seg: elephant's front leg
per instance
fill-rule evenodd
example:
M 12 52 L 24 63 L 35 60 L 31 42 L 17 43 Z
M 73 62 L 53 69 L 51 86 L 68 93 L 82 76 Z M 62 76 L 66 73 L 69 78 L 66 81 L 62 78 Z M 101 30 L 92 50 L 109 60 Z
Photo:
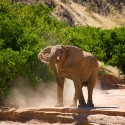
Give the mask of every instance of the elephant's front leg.
M 79 103 L 78 107 L 86 107 L 85 99 L 84 98 L 82 90 L 82 86 L 80 80 L 74 80 L 74 84 L 76 93 L 76 97 L 78 98 Z
M 60 78 L 60 82 L 59 80 L 60 83 L 57 83 L 57 103 L 55 107 L 63 107 L 64 106 L 63 103 L 63 96 L 64 82 L 64 78 Z

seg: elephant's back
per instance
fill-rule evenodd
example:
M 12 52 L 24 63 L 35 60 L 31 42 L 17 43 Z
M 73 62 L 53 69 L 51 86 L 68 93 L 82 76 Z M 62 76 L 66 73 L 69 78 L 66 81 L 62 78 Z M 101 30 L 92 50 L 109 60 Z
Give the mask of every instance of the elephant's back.
M 87 62 L 88 63 L 94 64 L 98 64 L 97 60 L 94 55 L 93 55 L 89 52 L 83 51 L 83 61 Z
M 91 53 L 83 51 L 83 58 L 80 63 L 80 69 L 83 70 L 85 71 L 83 72 L 93 72 L 93 71 L 98 69 L 99 65 L 98 67 L 98 61 L 97 60 Z
M 85 57 L 89 57 L 87 56 L 95 57 L 89 52 L 83 51 L 83 56 Z

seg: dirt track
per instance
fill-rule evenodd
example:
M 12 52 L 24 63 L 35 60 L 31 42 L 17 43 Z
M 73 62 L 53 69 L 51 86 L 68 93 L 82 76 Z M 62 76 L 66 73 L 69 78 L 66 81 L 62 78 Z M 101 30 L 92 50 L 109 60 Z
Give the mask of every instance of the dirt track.
M 81 124 L 85 125 L 90 124 L 101 125 L 125 125 L 125 89 L 118 89 L 114 90 L 103 91 L 104 96 L 101 95 L 101 97 L 99 101 L 98 102 L 96 101 L 96 104 L 94 108 L 81 108 L 83 109 L 65 107 L 63 108 L 52 108 L 54 107 L 47 108 L 43 107 L 37 108 L 31 108 L 11 109 L 1 109 L 0 112 L 0 125 L 40 125 L 44 124 L 47 125 L 52 124 L 56 125 L 73 124 Z M 96 100 L 96 97 L 94 97 L 95 99 Z

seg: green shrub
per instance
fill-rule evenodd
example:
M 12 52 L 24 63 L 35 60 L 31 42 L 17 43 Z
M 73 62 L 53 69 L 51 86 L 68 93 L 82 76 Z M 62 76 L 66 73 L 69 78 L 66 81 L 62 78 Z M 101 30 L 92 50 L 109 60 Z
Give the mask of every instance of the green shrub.
M 104 30 L 99 28 L 95 28 L 86 26 L 87 27 L 79 26 L 81 27 L 66 28 L 62 30 L 63 34 L 68 42 L 66 43 L 68 44 L 80 47 L 83 50 L 88 51 L 94 54 L 98 60 L 105 62 L 107 64 L 111 64 L 109 65 L 117 66 L 120 70 L 121 68 L 122 73 L 125 74 L 125 67 L 124 69 L 125 61 L 125 27 L 117 28 L 109 30 Z
M 11 88 L 12 87 L 16 84 L 18 85 L 19 84 L 14 81 L 20 77 L 27 79 L 28 83 L 34 87 L 38 85 L 41 81 L 46 82 L 54 80 L 53 76 L 51 72 L 47 66 L 39 61 L 38 58 L 38 54 L 41 49 L 47 46 L 52 45 L 58 44 L 62 42 L 63 44 L 63 40 L 60 35 L 59 30 L 67 25 L 67 24 L 62 23 L 51 17 L 50 13 L 51 9 L 42 4 L 36 5 L 31 4 L 27 5 L 21 4 L 21 3 L 10 5 L 4 1 L 0 1 L 0 67 L 1 65 L 0 72 L 0 100 L 3 100 L 8 95 Z

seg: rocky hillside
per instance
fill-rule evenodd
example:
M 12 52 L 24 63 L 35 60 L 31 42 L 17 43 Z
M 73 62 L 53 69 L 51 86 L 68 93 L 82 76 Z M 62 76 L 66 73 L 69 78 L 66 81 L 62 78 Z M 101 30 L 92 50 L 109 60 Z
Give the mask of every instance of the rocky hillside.
M 89 10 L 96 12 L 102 15 L 106 15 L 110 14 L 121 13 L 123 14 L 124 13 L 125 1 L 123 0 L 72 0 L 75 2 L 87 7 Z
M 107 28 L 107 29 L 116 27 L 123 26 L 125 25 L 125 1 L 123 0 L 85 0 L 23 0 L 21 1 L 26 3 L 28 2 L 33 3 L 43 2 L 50 7 L 54 8 L 52 15 L 58 19 L 62 21 L 64 21 L 68 22 L 71 26 L 78 25 L 86 25 L 98 27 Z M 11 2 L 11 3 L 20 1 L 22 0 L 13 0 Z
M 75 1 L 54 0 L 55 6 L 55 8 L 53 12 L 53 15 L 59 19 L 64 21 L 68 21 L 70 24 L 71 25 L 87 25 L 91 26 L 107 28 L 111 28 L 119 26 L 121 26 L 125 25 L 125 2 L 122 3 L 117 6 L 111 2 L 106 2 L 104 3 L 100 1 L 101 2 L 96 3 L 96 0 L 95 1 L 95 3 L 90 0 L 86 1 L 86 2 L 83 0 L 80 0 L 84 2 L 82 2 L 74 0 Z

